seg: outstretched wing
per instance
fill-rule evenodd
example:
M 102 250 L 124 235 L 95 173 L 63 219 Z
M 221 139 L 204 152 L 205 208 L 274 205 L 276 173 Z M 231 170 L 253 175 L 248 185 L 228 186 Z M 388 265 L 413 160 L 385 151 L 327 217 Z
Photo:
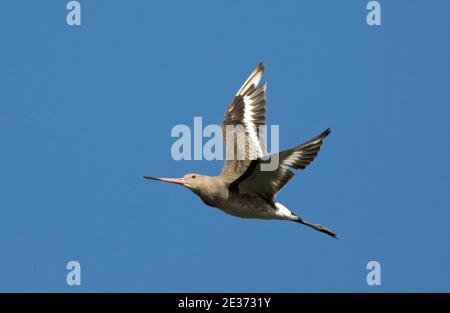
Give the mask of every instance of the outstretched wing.
M 263 157 L 265 153 L 265 145 L 261 125 L 266 125 L 265 110 L 266 98 L 265 93 L 267 84 L 258 85 L 264 72 L 264 66 L 261 62 L 249 76 L 237 93 L 227 109 L 221 126 L 226 149 L 226 158 L 221 175 L 226 178 L 231 182 L 239 177 L 246 171 L 252 160 Z
M 236 190 L 244 194 L 256 194 L 262 197 L 268 201 L 273 201 L 275 195 L 295 174 L 288 168 L 299 169 L 304 169 L 314 160 L 318 153 L 325 137 L 331 132 L 329 128 L 319 135 L 315 137 L 307 142 L 300 145 L 276 154 L 271 155 L 269 159 L 265 160 L 259 159 L 253 160 L 245 172 L 240 177 L 230 184 L 230 189 Z M 269 171 L 264 169 L 263 165 L 268 163 L 278 155 L 278 165 L 275 170 Z

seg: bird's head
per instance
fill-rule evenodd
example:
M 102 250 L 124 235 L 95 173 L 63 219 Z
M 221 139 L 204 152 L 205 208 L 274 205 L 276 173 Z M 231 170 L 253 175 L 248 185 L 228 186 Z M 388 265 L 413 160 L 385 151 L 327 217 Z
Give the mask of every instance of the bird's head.
M 195 173 L 189 173 L 183 176 L 184 186 L 195 192 L 199 190 L 200 188 L 206 184 L 207 176 Z

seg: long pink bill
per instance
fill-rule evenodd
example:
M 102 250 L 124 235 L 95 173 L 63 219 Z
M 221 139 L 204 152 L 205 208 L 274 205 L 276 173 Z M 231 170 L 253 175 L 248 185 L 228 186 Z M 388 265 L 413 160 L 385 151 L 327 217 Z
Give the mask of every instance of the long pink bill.
M 182 178 L 166 178 L 158 177 L 148 176 L 144 176 L 144 178 L 148 179 L 161 181 L 171 183 L 182 185 L 184 185 L 184 179 Z

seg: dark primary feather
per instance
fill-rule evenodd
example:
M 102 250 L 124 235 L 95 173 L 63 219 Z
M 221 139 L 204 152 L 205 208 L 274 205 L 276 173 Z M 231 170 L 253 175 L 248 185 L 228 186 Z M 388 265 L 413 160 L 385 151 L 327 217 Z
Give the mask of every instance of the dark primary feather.
M 266 124 L 266 119 L 265 115 L 266 111 L 266 98 L 265 93 L 267 84 L 258 85 L 263 74 L 264 70 L 264 66 L 261 62 L 249 76 L 237 93 L 227 109 L 221 126 L 225 144 L 227 155 L 221 175 L 231 181 L 233 181 L 244 173 L 252 160 L 262 157 L 265 152 L 265 144 L 262 132 L 259 127 Z
M 318 153 L 325 137 L 329 135 L 331 129 L 326 129 L 322 133 L 310 140 L 302 144 L 287 150 L 281 152 L 277 154 L 273 154 L 267 159 L 261 159 L 253 160 L 246 171 L 238 178 L 230 184 L 230 189 L 238 191 L 245 194 L 256 194 L 262 197 L 268 201 L 273 201 L 275 195 L 295 174 L 288 168 L 299 169 L 305 169 L 314 159 Z M 268 164 L 271 160 L 278 156 L 278 167 L 272 171 L 263 170 L 262 164 Z

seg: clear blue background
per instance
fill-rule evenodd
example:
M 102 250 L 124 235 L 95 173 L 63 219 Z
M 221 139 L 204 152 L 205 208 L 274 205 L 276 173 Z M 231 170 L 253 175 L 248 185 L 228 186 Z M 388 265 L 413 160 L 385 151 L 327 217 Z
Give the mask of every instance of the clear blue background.
M 365 1 L 82 1 L 82 27 L 69 27 L 66 23 L 66 1 L 3 1 L 0 12 L 0 291 L 450 291 L 450 183 L 450 1 L 382 1 L 382 26 L 368 27 Z M 193 194 L 182 187 L 143 180 L 142 175 L 180 176 L 190 171 L 216 175 L 221 169 L 222 161 L 173 161 L 170 154 L 172 126 L 182 123 L 193 126 L 193 116 L 202 116 L 205 124 L 220 123 L 226 106 L 249 73 L 260 60 L 266 64 L 265 80 L 268 84 L 268 123 L 280 125 L 281 149 L 306 141 L 327 127 L 333 129 L 316 161 L 305 171 L 301 171 L 279 195 L 278 200 L 308 220 L 324 224 L 340 234 L 338 241 L 295 223 L 238 219 L 206 206 Z M 366 263 L 372 259 L 382 263 L 382 286 L 369 287 L 366 282 Z M 66 286 L 66 262 L 77 259 L 82 266 L 82 286 Z

